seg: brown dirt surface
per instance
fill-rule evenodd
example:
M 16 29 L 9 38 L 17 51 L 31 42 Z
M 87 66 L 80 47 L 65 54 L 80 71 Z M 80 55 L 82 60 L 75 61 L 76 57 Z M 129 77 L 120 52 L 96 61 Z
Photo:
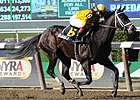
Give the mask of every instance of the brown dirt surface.
M 84 96 L 80 96 L 78 95 L 76 90 L 74 89 L 66 89 L 66 93 L 63 95 L 61 94 L 59 90 L 51 90 L 45 89 L 47 90 L 42 90 L 38 88 L 0 88 L 0 100 L 140 100 L 140 91 L 136 92 L 135 90 L 135 92 L 119 91 L 118 90 L 118 94 L 116 98 L 113 98 L 111 95 L 111 91 L 105 91 L 107 90 L 99 91 L 101 90 L 95 91 L 95 89 L 83 89 Z

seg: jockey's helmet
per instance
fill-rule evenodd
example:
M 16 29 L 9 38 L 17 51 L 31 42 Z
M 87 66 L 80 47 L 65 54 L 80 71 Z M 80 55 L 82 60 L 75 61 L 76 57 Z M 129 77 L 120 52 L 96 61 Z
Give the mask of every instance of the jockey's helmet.
M 107 10 L 105 6 L 102 4 L 98 4 L 96 8 L 95 7 L 95 11 L 100 11 L 105 12 Z

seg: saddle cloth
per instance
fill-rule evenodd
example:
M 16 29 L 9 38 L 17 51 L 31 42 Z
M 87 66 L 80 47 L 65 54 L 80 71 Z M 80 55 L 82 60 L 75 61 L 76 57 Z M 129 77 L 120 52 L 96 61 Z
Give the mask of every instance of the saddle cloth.
M 61 33 L 59 33 L 58 37 L 66 40 L 73 43 L 75 42 L 75 39 L 79 30 L 79 28 L 71 26 L 72 25 L 68 25 Z

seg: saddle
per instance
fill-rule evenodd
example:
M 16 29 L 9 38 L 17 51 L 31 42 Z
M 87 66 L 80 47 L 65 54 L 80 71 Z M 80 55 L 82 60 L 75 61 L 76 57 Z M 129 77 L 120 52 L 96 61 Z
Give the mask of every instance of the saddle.
M 77 42 L 76 37 L 78 32 L 80 28 L 75 27 L 70 25 L 68 25 L 58 36 L 58 37 L 66 40 L 70 42 L 74 43 L 74 47 L 75 55 L 77 61 L 80 61 L 79 50 L 80 52 L 80 44 L 83 43 L 84 40 L 83 40 L 85 36 L 88 36 L 86 35 L 90 34 L 91 30 L 90 28 L 89 31 L 83 36 L 82 37 L 80 42 Z M 90 40 L 91 39 L 89 39 L 86 44 L 88 44 Z
M 75 40 L 78 32 L 80 28 L 75 27 L 70 25 L 68 25 L 58 36 L 58 37 L 66 40 L 70 42 L 75 43 Z

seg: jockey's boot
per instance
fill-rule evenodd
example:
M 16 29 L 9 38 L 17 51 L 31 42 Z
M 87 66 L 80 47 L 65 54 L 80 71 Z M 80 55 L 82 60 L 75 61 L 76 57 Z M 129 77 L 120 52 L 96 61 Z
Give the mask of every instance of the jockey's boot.
M 85 32 L 86 28 L 82 27 L 83 28 L 80 28 L 76 36 L 75 43 L 75 57 L 77 61 L 80 61 L 80 54 L 79 56 L 80 48 L 79 48 L 81 41 L 81 39 Z
M 81 28 L 80 28 L 76 36 L 75 42 L 81 42 L 81 39 L 87 29 L 88 28 L 83 27 Z
M 76 43 L 80 43 L 81 41 L 82 34 L 78 32 L 75 40 Z
M 80 52 L 79 48 L 80 44 L 79 46 L 80 42 L 75 42 L 74 47 L 75 51 L 74 49 L 75 53 L 75 57 L 77 61 L 80 61 L 80 57 L 79 52 Z

